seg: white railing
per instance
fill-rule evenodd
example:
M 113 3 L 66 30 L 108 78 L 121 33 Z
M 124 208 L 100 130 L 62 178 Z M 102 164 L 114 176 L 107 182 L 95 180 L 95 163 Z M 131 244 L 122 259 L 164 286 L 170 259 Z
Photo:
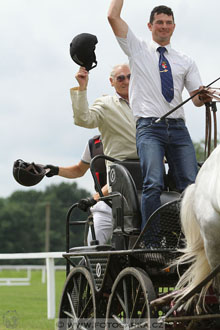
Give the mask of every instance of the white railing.
M 30 284 L 31 276 L 31 272 L 32 270 L 36 270 L 41 271 L 42 275 L 41 277 L 41 281 L 43 284 L 46 283 L 46 266 L 44 265 L 32 265 L 28 264 L 30 265 L 0 265 L 0 272 L 3 270 L 11 270 L 19 272 L 20 270 L 24 270 L 27 271 L 27 277 L 23 277 L 15 278 L 16 277 L 4 278 L 0 277 L 0 286 L 9 285 L 7 286 L 14 285 L 28 285 Z M 60 270 L 65 270 L 66 266 L 59 265 L 55 265 L 54 267 L 55 271 Z
M 0 286 L 23 286 L 30 285 L 31 275 L 31 269 L 30 267 L 26 267 L 27 272 L 27 276 L 25 277 L 14 277 L 6 278 L 0 277 Z M 6 266 L 0 266 L 0 270 L 5 269 L 7 269 Z
M 54 259 L 57 258 L 62 258 L 62 256 L 64 252 L 43 252 L 39 253 L 24 253 L 4 254 L 0 254 L 0 260 L 19 259 L 46 259 L 47 282 L 47 315 L 48 319 L 54 319 L 55 317 L 55 272 Z

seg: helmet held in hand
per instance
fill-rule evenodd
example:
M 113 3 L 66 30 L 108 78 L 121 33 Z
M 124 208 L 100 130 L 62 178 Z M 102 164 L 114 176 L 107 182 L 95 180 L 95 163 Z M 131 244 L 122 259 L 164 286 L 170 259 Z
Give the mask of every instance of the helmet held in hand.
M 46 173 L 46 171 L 42 165 L 31 163 L 26 162 L 20 159 L 19 159 L 14 162 L 13 169 L 13 175 L 16 181 L 20 184 L 24 186 L 33 186 L 37 184 L 42 180 Z

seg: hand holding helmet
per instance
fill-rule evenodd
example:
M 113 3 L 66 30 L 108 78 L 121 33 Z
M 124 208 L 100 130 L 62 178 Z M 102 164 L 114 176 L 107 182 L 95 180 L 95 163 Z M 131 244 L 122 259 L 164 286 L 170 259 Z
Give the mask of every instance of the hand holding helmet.
M 46 165 L 45 164 L 44 169 L 49 169 L 49 170 L 46 174 L 47 177 L 51 177 L 55 175 L 58 175 L 59 171 L 59 167 L 57 166 L 52 165 L 48 164 L 49 165 Z
M 85 90 L 87 89 L 88 81 L 88 72 L 84 67 L 80 67 L 80 68 L 76 75 L 75 76 L 75 77 L 79 84 L 79 90 Z

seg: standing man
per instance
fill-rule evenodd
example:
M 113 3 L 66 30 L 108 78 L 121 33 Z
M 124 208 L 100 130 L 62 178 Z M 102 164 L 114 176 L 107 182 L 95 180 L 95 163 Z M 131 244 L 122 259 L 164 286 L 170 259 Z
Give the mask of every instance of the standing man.
M 148 27 L 152 35 L 152 41 L 148 43 L 140 40 L 135 36 L 121 16 L 121 12 L 124 0 L 112 0 L 110 6 L 108 14 L 108 20 L 121 47 L 128 57 L 131 70 L 131 80 L 129 90 L 130 103 L 136 122 L 137 131 L 136 136 L 138 154 L 140 159 L 143 178 L 142 211 L 142 227 L 144 226 L 148 218 L 160 205 L 160 195 L 163 188 L 163 175 L 164 171 L 163 160 L 165 155 L 167 160 L 178 190 L 182 192 L 188 185 L 194 182 L 197 174 L 197 163 L 194 148 L 185 123 L 184 111 L 182 107 L 165 119 L 155 124 L 156 120 L 182 102 L 182 92 L 185 86 L 191 97 L 195 94 L 202 84 L 197 67 L 193 60 L 187 56 L 171 48 L 170 40 L 175 28 L 174 17 L 172 10 L 165 6 L 155 7 L 151 12 Z M 199 107 L 209 100 L 204 91 L 192 99 L 194 105 Z

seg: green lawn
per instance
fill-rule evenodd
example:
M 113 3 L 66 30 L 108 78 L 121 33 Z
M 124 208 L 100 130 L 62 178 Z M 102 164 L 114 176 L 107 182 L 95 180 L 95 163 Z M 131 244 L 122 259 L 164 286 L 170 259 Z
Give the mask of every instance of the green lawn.
M 47 320 L 47 284 L 41 282 L 41 271 L 31 270 L 31 284 L 28 286 L 0 286 L 0 330 L 7 330 L 11 329 L 20 330 L 28 330 L 37 329 L 41 330 L 45 329 L 50 330 L 55 330 L 55 320 Z M 60 299 L 65 279 L 65 271 L 58 270 L 56 273 L 56 316 L 57 318 Z M 4 270 L 0 272 L 0 277 L 27 277 L 27 272 L 22 270 L 20 271 L 9 271 Z

